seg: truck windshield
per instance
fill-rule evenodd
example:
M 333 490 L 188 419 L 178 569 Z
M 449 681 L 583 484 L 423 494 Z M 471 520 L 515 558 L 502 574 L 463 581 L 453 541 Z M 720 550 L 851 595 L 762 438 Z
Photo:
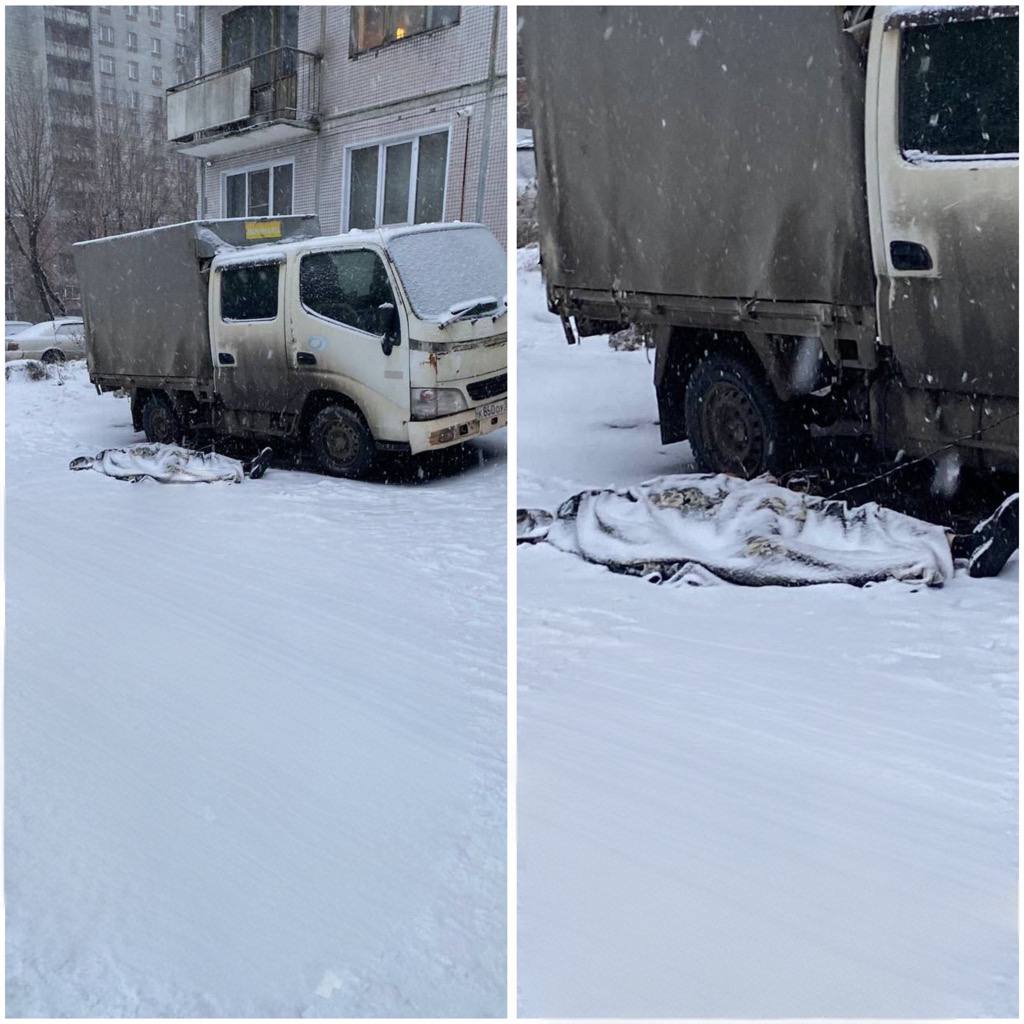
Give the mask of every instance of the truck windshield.
M 443 323 L 462 318 L 503 312 L 506 292 L 505 254 L 494 236 L 483 226 L 468 226 L 417 232 L 397 236 L 390 241 L 389 250 L 416 315 L 421 319 Z

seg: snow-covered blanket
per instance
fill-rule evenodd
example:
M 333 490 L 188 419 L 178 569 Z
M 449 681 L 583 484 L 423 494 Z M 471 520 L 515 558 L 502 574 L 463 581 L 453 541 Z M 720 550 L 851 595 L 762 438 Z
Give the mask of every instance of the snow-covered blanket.
M 166 483 L 185 483 L 222 481 L 241 483 L 244 479 L 243 464 L 239 461 L 217 453 L 203 453 L 168 444 L 142 444 L 124 448 L 103 450 L 96 455 L 76 458 L 69 465 L 72 470 L 92 469 L 118 479 L 134 481 L 150 478 Z
M 653 582 L 699 584 L 721 580 L 751 586 L 773 585 L 792 586 L 839 582 L 860 585 L 891 579 L 939 587 L 954 574 L 950 547 L 945 529 L 870 503 L 857 507 L 787 490 L 768 477 L 748 481 L 724 475 L 698 474 L 661 477 L 626 490 L 601 489 L 581 492 L 566 500 L 555 514 L 525 509 L 519 514 L 519 541 L 544 542 L 615 571 L 645 577 Z

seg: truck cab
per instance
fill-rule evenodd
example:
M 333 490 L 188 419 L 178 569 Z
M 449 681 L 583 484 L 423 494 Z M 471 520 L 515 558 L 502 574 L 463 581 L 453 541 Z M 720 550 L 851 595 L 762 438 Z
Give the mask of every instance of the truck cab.
M 464 442 L 505 426 L 507 414 L 505 265 L 503 251 L 488 230 L 479 225 L 437 224 L 356 232 L 218 254 L 212 262 L 209 284 L 209 333 L 216 391 L 222 405 L 220 421 L 231 433 L 302 433 L 324 471 L 345 475 L 366 471 L 376 450 L 422 452 Z

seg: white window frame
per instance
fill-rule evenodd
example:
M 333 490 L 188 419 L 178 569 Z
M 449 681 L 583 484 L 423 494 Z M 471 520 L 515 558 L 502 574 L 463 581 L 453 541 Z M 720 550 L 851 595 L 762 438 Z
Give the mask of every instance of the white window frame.
M 162 10 L 160 5 L 151 5 L 149 8 L 149 19 L 151 24 L 162 24 Z
M 116 71 L 114 59 L 111 55 L 103 54 L 99 56 L 99 65 L 100 73 L 106 75 L 114 75 Z
M 175 6 L 175 15 L 176 27 L 182 30 L 187 29 L 187 6 Z
M 127 5 L 126 10 L 126 18 L 130 20 L 137 20 L 139 8 L 138 5 Z
M 387 147 L 408 142 L 414 143 L 410 163 L 410 183 L 407 207 L 407 220 L 403 223 L 409 225 L 414 224 L 419 142 L 421 137 L 439 133 L 443 131 L 447 133 L 447 140 L 444 187 L 442 198 L 442 218 L 447 208 L 453 134 L 453 124 L 447 123 L 401 135 L 363 141 L 347 145 L 344 150 L 344 164 L 341 219 L 343 233 L 349 231 L 352 151 L 378 146 L 377 189 L 374 220 L 380 227 L 383 211 Z
M 127 76 L 129 81 L 139 81 L 139 65 L 137 61 L 127 61 Z
M 132 52 L 137 52 L 138 48 L 138 36 L 137 32 L 129 30 L 126 34 L 126 49 Z
M 151 46 L 150 55 L 157 57 L 162 56 L 162 45 L 160 37 L 151 37 Z
M 99 24 L 98 37 L 99 42 L 104 45 L 114 45 L 115 41 L 115 34 L 113 25 L 105 23 Z
M 151 79 L 153 85 L 162 85 L 162 67 L 158 65 L 153 65 L 151 68 Z
M 270 170 L 270 184 L 269 197 L 272 211 L 265 216 L 280 217 L 294 215 L 296 185 L 295 158 L 285 158 L 261 162 L 243 166 L 235 167 L 221 171 L 220 194 L 220 205 L 224 219 L 228 219 L 227 210 L 227 178 L 233 176 L 241 174 L 245 174 L 245 202 L 246 214 L 241 218 L 234 219 L 249 219 L 252 215 L 248 214 L 249 206 L 249 172 L 264 170 Z M 292 214 L 280 214 L 273 212 L 274 186 L 274 168 L 283 165 L 290 165 L 292 170 L 292 195 L 291 200 Z

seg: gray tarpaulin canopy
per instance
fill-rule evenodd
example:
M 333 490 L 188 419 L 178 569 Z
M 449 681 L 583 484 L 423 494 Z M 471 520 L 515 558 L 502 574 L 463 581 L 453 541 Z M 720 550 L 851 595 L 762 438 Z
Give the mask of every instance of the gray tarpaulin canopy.
M 864 176 L 864 76 L 858 44 L 843 29 L 840 7 L 550 7 L 521 8 L 521 38 L 533 117 L 538 167 L 542 254 L 549 285 L 713 297 L 751 297 L 871 306 L 874 297 Z

